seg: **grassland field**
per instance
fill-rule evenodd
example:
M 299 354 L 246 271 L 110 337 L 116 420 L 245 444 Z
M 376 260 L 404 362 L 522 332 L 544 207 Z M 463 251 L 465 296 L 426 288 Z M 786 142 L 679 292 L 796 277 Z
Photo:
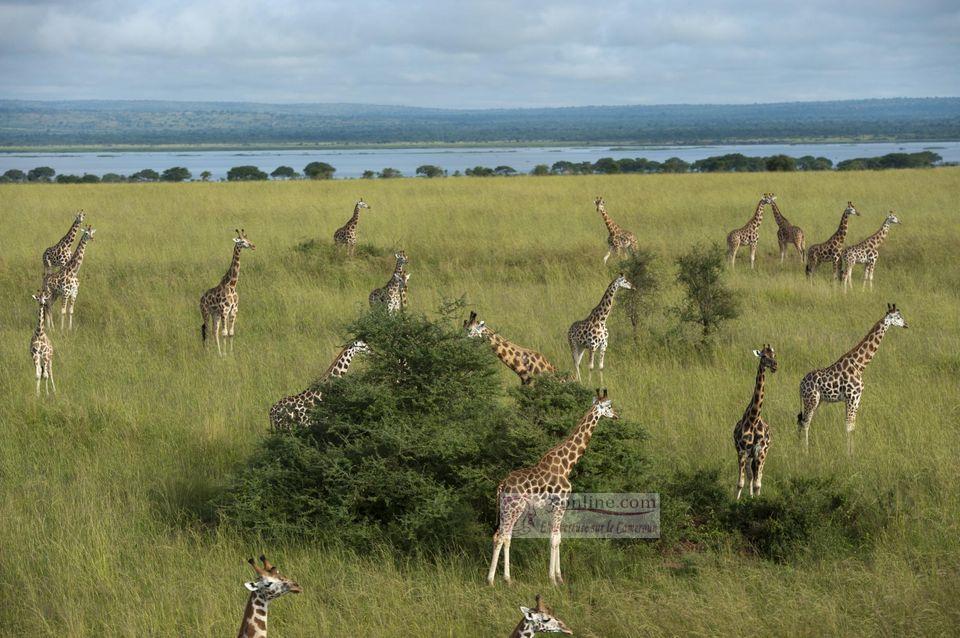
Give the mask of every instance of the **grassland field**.
M 519 618 L 517 608 L 540 591 L 577 636 L 768 635 L 957 635 L 960 631 L 960 430 L 959 169 L 854 173 L 624 176 L 263 183 L 0 186 L 0 429 L 0 539 L 0 624 L 16 636 L 224 636 L 236 633 L 252 573 L 244 560 L 263 551 L 306 590 L 271 606 L 270 636 L 507 636 Z M 209 525 L 209 505 L 267 435 L 267 408 L 322 373 L 345 336 L 343 326 L 365 306 L 368 292 L 389 279 L 395 248 L 407 250 L 412 310 L 431 313 L 443 299 L 463 296 L 495 330 L 570 370 L 565 329 L 595 306 L 616 268 L 602 265 L 607 231 L 591 202 L 602 194 L 612 216 L 658 256 L 665 289 L 633 342 L 624 317 L 614 313 L 604 381 L 618 410 L 647 426 L 651 460 L 663 470 L 722 467 L 733 496 L 736 468 L 731 432 L 751 395 L 757 361 L 750 351 L 769 341 L 777 350 L 780 368 L 769 380 L 764 414 L 774 434 L 763 489 L 773 495 L 789 476 L 831 476 L 865 503 L 882 502 L 892 521 L 867 549 L 851 555 L 806 556 L 783 565 L 721 549 L 668 557 L 654 550 L 585 557 L 564 549 L 565 587 L 553 590 L 547 578 L 547 541 L 514 542 L 515 586 L 485 586 L 488 554 L 450 555 L 423 561 L 292 542 L 267 547 L 228 525 Z M 842 293 L 823 270 L 808 282 L 795 256 L 779 265 L 775 222 L 767 209 L 754 271 L 744 253 L 728 279 L 743 308 L 707 356 L 665 336 L 677 320 L 666 308 L 679 302 L 673 259 L 697 242 L 719 241 L 749 218 L 763 191 L 775 191 L 783 213 L 815 243 L 830 236 L 848 199 L 864 214 L 850 222 L 851 242 L 873 233 L 891 208 L 902 218 L 882 248 L 873 291 Z M 52 331 L 57 397 L 36 399 L 28 346 L 35 323 L 42 250 L 61 238 L 79 207 L 98 231 L 84 259 L 73 334 Z M 889 332 L 869 369 L 856 433 L 857 456 L 845 456 L 842 406 L 823 405 L 811 426 L 811 450 L 805 455 L 795 435 L 799 379 L 809 370 L 829 364 L 859 340 L 891 301 L 898 304 L 911 328 Z M 235 352 L 223 358 L 200 344 L 198 298 L 228 267 L 234 227 L 244 227 L 256 250 L 243 253 Z M 360 218 L 360 256 L 341 263 L 325 247 L 361 195 L 374 207 Z M 504 367 L 503 383 L 517 383 Z

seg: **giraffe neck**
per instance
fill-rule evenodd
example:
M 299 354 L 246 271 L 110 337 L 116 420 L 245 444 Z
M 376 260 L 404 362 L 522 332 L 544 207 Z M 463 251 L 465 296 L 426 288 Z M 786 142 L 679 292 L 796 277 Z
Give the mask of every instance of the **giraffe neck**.
M 754 393 L 750 403 L 748 406 L 744 416 L 747 421 L 751 423 L 756 423 L 759 419 L 764 397 L 765 369 L 762 360 L 758 367 Z
M 763 216 L 763 212 L 765 204 L 763 199 L 761 199 L 758 204 L 754 214 L 748 222 L 747 227 L 753 228 L 757 228 L 761 224 Z
M 395 268 L 393 274 L 397 276 L 402 276 L 404 273 L 404 266 L 403 262 L 398 259 L 396 262 Z
M 594 323 L 605 323 L 612 308 L 615 294 L 618 288 L 615 281 L 609 285 L 599 303 L 593 310 L 589 316 L 589 320 Z
M 865 240 L 864 240 L 863 245 L 868 248 L 873 248 L 875 249 L 880 247 L 884 241 L 890 229 L 890 223 L 885 220 L 879 230 Z
M 787 219 L 782 215 L 776 202 L 774 199 L 771 204 L 773 213 L 775 218 L 776 222 L 780 228 L 789 228 L 790 225 Z
M 849 217 L 849 215 L 845 212 L 842 216 L 837 230 L 828 242 L 835 243 L 842 243 L 847 232 Z
M 57 245 L 59 247 L 67 247 L 71 245 L 80 229 L 82 222 L 81 220 L 75 219 L 75 220 L 64 236 Z
M 620 230 L 619 226 L 615 223 L 602 206 L 598 208 L 598 209 L 610 234 L 616 234 Z
M 855 369 L 862 372 L 875 355 L 886 331 L 887 327 L 884 320 L 880 320 L 871 329 L 860 342 L 837 362 L 842 370 L 848 362 L 852 364 Z
M 487 327 L 484 327 L 482 335 L 488 339 L 493 350 L 497 357 L 504 363 L 508 363 L 507 353 L 510 347 L 515 345 L 504 338 Z
M 266 638 L 267 634 L 267 622 L 268 600 L 258 592 L 251 592 L 245 610 L 241 626 L 238 634 L 238 638 Z
M 34 336 L 35 339 L 42 339 L 45 334 L 44 328 L 45 308 L 44 304 L 40 304 L 38 312 L 38 324 Z
M 358 223 L 360 211 L 359 205 L 356 205 L 353 214 L 347 223 L 347 227 L 352 228 L 356 227 Z
M 240 268 L 240 257 L 242 249 L 240 243 L 235 244 L 231 263 L 220 283 L 220 287 L 236 287 L 238 280 Z
M 84 234 L 81 238 L 76 250 L 70 259 L 64 267 L 64 272 L 69 275 L 76 275 L 80 268 L 83 260 L 86 246 L 89 239 L 89 234 Z
M 574 429 L 567 439 L 546 453 L 538 465 L 549 466 L 558 459 L 562 477 L 568 477 L 573 468 L 586 450 L 592 435 L 593 430 L 601 418 L 599 412 L 594 405 L 584 416 Z
M 342 377 L 348 370 L 352 361 L 358 350 L 359 349 L 353 346 L 349 346 L 343 349 L 328 368 L 324 375 L 324 379 L 332 377 L 337 378 Z

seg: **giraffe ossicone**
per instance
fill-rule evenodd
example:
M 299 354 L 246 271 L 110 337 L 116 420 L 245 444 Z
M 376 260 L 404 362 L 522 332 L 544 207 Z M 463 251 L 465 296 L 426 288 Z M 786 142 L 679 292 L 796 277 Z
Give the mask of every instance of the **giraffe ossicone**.
M 573 633 L 564 622 L 555 616 L 553 610 L 544 604 L 541 595 L 536 594 L 536 606 L 532 609 L 524 606 L 519 607 L 522 617 L 519 623 L 510 635 L 510 638 L 532 638 L 538 633 L 560 633 L 569 635 Z
M 261 568 L 252 557 L 247 560 L 257 575 L 257 580 L 245 582 L 244 586 L 250 593 L 238 635 L 238 638 L 267 638 L 267 627 L 268 607 L 270 602 L 288 593 L 298 594 L 302 592 L 301 586 L 295 581 L 282 575 L 262 554 L 259 558 L 263 566 Z

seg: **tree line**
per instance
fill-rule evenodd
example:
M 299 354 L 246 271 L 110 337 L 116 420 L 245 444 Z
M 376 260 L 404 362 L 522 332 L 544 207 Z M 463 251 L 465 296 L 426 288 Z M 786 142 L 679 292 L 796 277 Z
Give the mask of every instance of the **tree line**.
M 538 164 L 529 173 L 534 176 L 602 174 L 629 174 L 791 171 L 862 170 L 875 170 L 909 168 L 928 168 L 944 164 L 940 155 L 930 150 L 912 153 L 892 153 L 877 157 L 847 159 L 835 164 L 826 157 L 803 156 L 796 158 L 785 154 L 752 157 L 737 153 L 714 156 L 692 162 L 673 157 L 661 162 L 644 158 L 601 158 L 593 162 L 573 162 L 561 160 L 550 165 Z M 145 169 L 127 176 L 109 172 L 101 176 L 87 173 L 81 175 L 57 174 L 52 167 L 41 166 L 26 171 L 11 169 L 0 175 L 0 182 L 11 183 L 37 182 L 50 183 L 184 182 L 195 178 L 186 167 L 171 167 L 161 172 L 151 169 Z M 308 179 L 332 179 L 337 169 L 328 163 L 315 161 L 307 164 L 300 173 L 290 166 L 279 166 L 269 174 L 253 165 L 234 166 L 227 172 L 226 181 L 242 181 Z M 504 165 L 493 167 L 478 166 L 451 173 L 437 165 L 420 165 L 415 171 L 415 176 L 428 178 L 465 176 L 474 177 L 513 176 L 520 174 L 515 168 Z M 361 179 L 387 179 L 405 177 L 399 169 L 388 167 L 379 171 L 365 170 Z M 209 170 L 198 174 L 200 181 L 209 181 L 213 175 Z

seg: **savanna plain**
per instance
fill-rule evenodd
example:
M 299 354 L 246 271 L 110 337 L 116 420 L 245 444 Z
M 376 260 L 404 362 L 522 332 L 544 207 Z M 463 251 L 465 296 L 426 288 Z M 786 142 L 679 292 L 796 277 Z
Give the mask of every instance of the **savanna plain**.
M 956 635 L 960 630 L 960 431 L 959 168 L 852 173 L 407 179 L 380 181 L 0 186 L 0 423 L 4 440 L 0 450 L 0 621 L 9 634 L 25 636 L 227 636 L 237 632 L 252 574 L 244 559 L 264 553 L 305 590 L 271 605 L 271 636 L 507 636 L 538 591 L 578 636 L 697 635 Z M 388 281 L 397 248 L 409 255 L 411 312 L 434 313 L 443 300 L 461 297 L 506 338 L 539 350 L 563 369 L 571 369 L 565 329 L 595 306 L 617 265 L 604 266 L 606 230 L 592 202 L 603 194 L 610 214 L 656 256 L 663 289 L 634 336 L 624 315 L 614 311 L 604 381 L 619 413 L 644 424 L 650 461 L 662 472 L 719 468 L 732 500 L 737 471 L 731 433 L 750 397 L 757 367 L 751 351 L 769 342 L 777 351 L 779 371 L 769 376 L 764 414 L 773 431 L 761 498 L 772 498 L 793 477 L 827 477 L 865 506 L 884 513 L 884 523 L 861 548 L 834 548 L 821 543 L 784 561 L 772 561 L 734 547 L 666 547 L 650 540 L 623 548 L 594 549 L 587 540 L 562 545 L 566 586 L 552 589 L 547 578 L 548 542 L 541 539 L 514 542 L 514 586 L 485 584 L 490 549 L 414 557 L 285 539 L 268 541 L 216 518 L 211 506 L 268 435 L 267 409 L 276 399 L 301 390 L 326 368 L 373 288 Z M 673 331 L 681 291 L 675 282 L 675 258 L 698 242 L 723 242 L 728 231 L 747 222 L 764 191 L 775 191 L 782 211 L 814 243 L 832 234 L 848 199 L 863 213 L 851 221 L 848 244 L 875 232 L 891 208 L 901 219 L 883 246 L 872 293 L 856 285 L 845 295 L 823 269 L 809 282 L 795 255 L 780 265 L 775 223 L 768 207 L 754 271 L 744 251 L 726 278 L 742 310 L 703 352 Z M 52 330 L 57 396 L 37 399 L 28 345 L 35 325 L 42 250 L 62 236 L 80 207 L 98 233 L 85 254 L 73 333 Z M 823 404 L 813 423 L 808 454 L 796 437 L 799 380 L 807 371 L 833 362 L 882 317 L 888 301 L 897 303 L 911 329 L 890 331 L 866 373 L 854 458 L 845 455 L 842 406 Z M 225 273 L 238 226 L 257 247 L 243 253 L 235 350 L 227 357 L 201 345 L 198 298 Z M 361 214 L 358 257 L 338 261 L 324 248 L 361 195 L 373 208 Z M 503 368 L 502 383 L 514 385 L 517 377 Z

